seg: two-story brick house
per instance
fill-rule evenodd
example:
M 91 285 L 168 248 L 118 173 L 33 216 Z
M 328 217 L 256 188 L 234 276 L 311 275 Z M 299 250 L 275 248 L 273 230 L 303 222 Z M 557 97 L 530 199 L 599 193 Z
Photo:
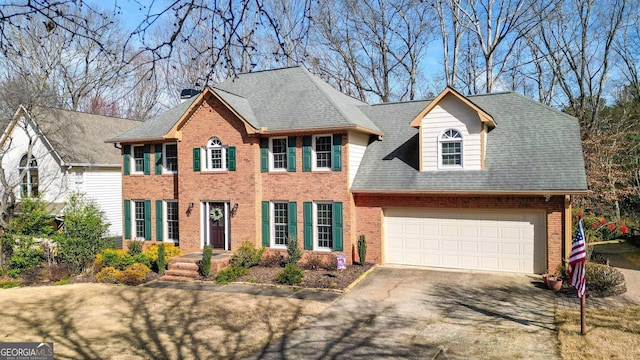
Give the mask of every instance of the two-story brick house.
M 448 87 L 434 100 L 372 105 L 348 97 L 299 66 L 244 74 L 201 92 L 175 108 L 109 140 L 122 147 L 124 239 L 177 242 L 184 252 L 200 252 L 205 245 L 232 252 L 246 239 L 264 247 L 285 249 L 290 234 L 295 234 L 305 249 L 320 254 L 344 253 L 351 262 L 358 235 L 365 235 L 368 243 L 368 261 L 373 262 L 534 273 L 559 265 L 570 238 L 570 195 L 587 191 L 577 120 L 513 93 L 465 97 Z

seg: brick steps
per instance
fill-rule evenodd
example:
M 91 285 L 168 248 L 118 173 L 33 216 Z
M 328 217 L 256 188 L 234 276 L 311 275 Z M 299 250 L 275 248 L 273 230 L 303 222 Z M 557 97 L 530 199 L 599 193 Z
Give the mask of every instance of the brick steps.
M 191 282 L 199 277 L 199 268 L 198 264 L 201 260 L 201 258 L 191 256 L 187 257 L 176 257 L 169 259 L 168 265 L 168 269 L 160 279 L 162 281 L 187 282 Z M 212 258 L 211 269 L 211 274 L 213 275 L 228 265 L 231 259 L 231 256 L 217 256 Z

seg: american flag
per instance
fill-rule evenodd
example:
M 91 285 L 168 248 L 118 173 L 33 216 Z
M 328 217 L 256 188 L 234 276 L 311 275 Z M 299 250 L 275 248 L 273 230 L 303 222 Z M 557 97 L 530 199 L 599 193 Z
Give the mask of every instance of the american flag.
M 569 257 L 569 262 L 568 273 L 571 285 L 575 287 L 577 297 L 581 298 L 585 294 L 586 288 L 585 270 L 586 250 L 585 238 L 583 228 L 583 221 L 580 219 L 575 237 L 572 243 L 572 248 Z

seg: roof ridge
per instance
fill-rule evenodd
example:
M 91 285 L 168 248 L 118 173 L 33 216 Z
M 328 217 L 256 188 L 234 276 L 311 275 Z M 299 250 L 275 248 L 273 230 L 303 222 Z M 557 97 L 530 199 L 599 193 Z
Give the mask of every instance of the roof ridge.
M 230 91 L 220 88 L 216 86 L 209 86 L 212 90 L 215 89 L 216 91 L 220 91 L 239 97 L 248 100 L 246 97 Z
M 60 111 L 68 113 L 80 114 L 98 117 L 112 118 L 113 119 L 139 122 L 143 122 L 145 120 L 137 119 L 132 119 L 114 116 L 99 114 L 90 113 L 76 110 L 65 109 L 61 108 L 57 108 L 40 105 L 34 105 L 31 110 L 24 108 L 31 114 L 33 113 L 33 109 L 38 108 L 49 110 Z
M 237 77 L 241 75 L 259 74 L 259 73 L 275 71 L 291 69 L 300 67 L 304 67 L 301 65 L 292 65 L 290 66 L 289 66 L 277 68 L 264 69 L 255 71 L 248 71 L 237 73 L 234 77 Z M 233 77 L 230 77 L 222 81 L 222 83 L 226 81 L 227 80 L 233 80 Z

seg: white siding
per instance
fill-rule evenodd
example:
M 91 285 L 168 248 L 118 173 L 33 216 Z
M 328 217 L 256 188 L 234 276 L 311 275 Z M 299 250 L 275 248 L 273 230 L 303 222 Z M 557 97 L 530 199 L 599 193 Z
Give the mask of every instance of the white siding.
M 63 203 L 66 199 L 68 192 L 68 181 L 66 177 L 66 169 L 61 167 L 52 151 L 40 137 L 33 139 L 32 156 L 36 159 L 38 166 L 38 191 L 42 196 L 44 201 L 50 203 Z M 28 150 L 29 139 L 35 132 L 31 125 L 25 125 L 25 120 L 19 120 L 18 125 L 14 127 L 10 140 L 5 143 L 5 155 L 2 161 L 2 165 L 10 187 L 14 189 L 18 198 L 20 198 L 20 183 L 18 166 L 21 158 Z
M 105 215 L 106 219 L 110 224 L 109 230 L 111 236 L 122 236 L 122 179 L 119 167 L 114 169 L 82 169 L 84 176 L 83 191 L 89 198 L 94 199 Z
M 349 187 L 351 187 L 365 152 L 369 139 L 369 135 L 360 133 L 353 132 L 349 132 L 348 137 L 348 157 L 349 165 L 348 163 L 349 179 Z
M 438 139 L 442 132 L 448 129 L 454 129 L 459 131 L 463 138 L 463 143 L 462 147 L 463 155 L 462 160 L 464 170 L 481 170 L 481 134 L 482 124 L 476 112 L 471 109 L 461 101 L 452 95 L 447 95 L 423 118 L 421 127 L 422 171 L 434 171 L 439 169 L 439 147 Z

